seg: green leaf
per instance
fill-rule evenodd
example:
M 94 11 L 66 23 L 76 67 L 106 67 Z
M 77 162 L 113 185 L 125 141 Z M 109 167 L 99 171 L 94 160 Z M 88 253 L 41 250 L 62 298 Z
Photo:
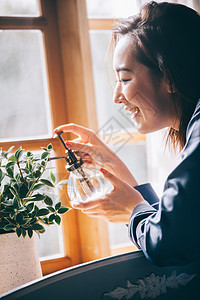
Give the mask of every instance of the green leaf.
M 11 178 L 10 181 L 12 183 L 16 183 L 18 179 L 16 181 L 16 178 Z M 16 176 L 17 178 L 17 175 Z
M 56 215 L 55 216 L 55 221 L 59 226 L 61 222 L 61 220 L 60 216 Z
M 2 229 L 8 224 L 6 222 L 0 222 L 0 229 Z
M 22 213 L 18 213 L 16 217 L 16 220 L 17 224 L 22 225 L 23 219 L 23 214 Z
M 8 221 L 8 223 L 10 223 L 15 226 L 16 225 L 16 221 L 13 219 L 12 219 L 5 217 L 4 219 Z
M 55 215 L 53 214 L 52 213 L 49 217 L 49 222 L 51 222 L 55 219 Z
M 20 237 L 22 233 L 22 229 L 20 228 L 16 228 L 16 233 L 18 237 Z
M 47 148 L 49 149 L 47 150 L 51 150 L 53 147 L 51 143 L 49 144 L 48 144 Z
M 67 207 L 62 206 L 60 207 L 62 208 L 58 209 L 58 213 L 61 214 L 62 214 L 68 211 L 70 209 Z
M 52 206 L 53 205 L 53 201 L 49 196 L 45 196 L 47 197 L 44 199 L 45 204 Z
M 3 205 L 8 207 L 12 207 L 12 200 L 8 200 L 7 202 L 2 202 Z
M 13 155 L 11 156 L 10 156 L 8 160 L 11 162 L 17 162 L 17 158 Z
M 32 180 L 31 179 L 28 183 L 28 188 L 31 189 L 34 184 L 34 181 Z
M 50 175 L 51 179 L 54 184 L 56 179 L 55 176 L 51 170 Z
M 27 157 L 30 157 L 34 155 L 29 151 L 27 151 Z
M 3 173 L 1 169 L 0 170 L 0 182 L 3 178 Z
M 21 225 L 25 225 L 32 221 L 32 218 L 24 218 L 22 222 L 21 221 Z
M 15 153 L 15 157 L 16 157 L 18 161 L 19 159 L 22 155 L 24 151 L 21 146 Z
M 13 178 L 14 176 L 12 168 L 10 168 L 10 167 L 6 169 L 7 173 L 9 176 L 9 177 Z
M 28 235 L 30 239 L 33 235 L 33 230 L 30 228 L 28 228 Z
M 6 231 L 9 231 L 14 229 L 15 227 L 15 226 L 11 224 L 7 224 L 3 229 Z
M 38 170 L 33 173 L 33 174 L 35 178 L 37 178 L 41 176 L 41 172 Z
M 41 208 L 43 209 L 39 209 L 38 213 L 37 211 L 37 216 L 44 216 L 48 214 L 49 214 L 49 210 L 45 208 Z
M 43 226 L 43 229 L 39 230 L 39 233 L 44 233 L 45 232 L 45 228 Z
M 10 214 L 11 212 L 11 215 L 14 211 L 15 210 L 11 207 L 6 207 L 4 210 L 3 208 L 1 212 L 4 214 Z
M 45 147 L 41 147 L 41 149 L 45 150 L 43 151 L 47 151 L 49 150 Z
M 36 211 L 36 215 L 39 210 L 38 206 L 36 205 L 35 204 L 34 211 L 35 213 Z
M 36 194 L 34 195 L 33 196 L 33 201 L 40 201 L 44 200 L 46 196 L 41 194 Z
M 13 188 L 9 188 L 10 192 L 15 196 L 18 197 L 17 193 L 16 192 Z
M 40 179 L 40 183 L 41 182 L 46 185 L 51 187 L 55 187 L 54 186 L 51 181 L 50 181 L 46 179 Z
M 49 220 L 48 217 L 44 217 L 42 221 L 46 224 L 49 224 Z
M 18 201 L 16 197 L 13 198 L 13 203 L 12 204 L 14 209 L 16 209 L 20 206 L 19 205 Z
M 41 158 L 41 159 L 45 159 L 49 154 L 49 153 L 50 152 L 46 151 L 42 153 Z
M 60 185 L 64 185 L 68 183 L 68 180 L 60 180 L 62 181 L 58 182 L 57 186 Z
M 30 212 L 33 210 L 34 204 L 33 202 L 29 204 L 26 206 L 27 211 Z
M 59 210 L 61 206 L 61 202 L 59 202 L 55 205 L 55 209 L 58 210 Z
M 50 210 L 48 211 L 55 212 L 55 209 L 52 207 L 50 206 L 46 207 Z
M 7 151 L 7 153 L 11 153 L 15 146 L 11 146 Z
M 22 228 L 22 236 L 25 237 L 26 235 L 26 230 Z
M 37 184 L 36 184 L 32 190 L 33 191 L 41 188 L 45 185 L 40 183 L 39 183 Z
M 9 217 L 12 219 L 16 217 L 17 214 L 14 210 L 10 212 Z
M 23 202 L 26 201 L 24 202 L 33 201 L 35 200 L 34 196 L 30 197 L 26 197 L 22 199 Z
M 25 206 L 24 208 L 23 206 L 19 208 L 18 211 L 24 212 L 25 210 Z
M 15 162 L 11 161 L 8 163 L 7 162 L 6 168 L 13 167 L 15 164 Z
M 43 230 L 44 228 L 41 224 L 37 223 L 36 224 L 32 224 L 31 227 L 33 230 Z
M 30 163 L 28 164 L 27 165 L 28 170 L 29 168 L 29 172 L 31 172 L 33 168 L 32 164 Z

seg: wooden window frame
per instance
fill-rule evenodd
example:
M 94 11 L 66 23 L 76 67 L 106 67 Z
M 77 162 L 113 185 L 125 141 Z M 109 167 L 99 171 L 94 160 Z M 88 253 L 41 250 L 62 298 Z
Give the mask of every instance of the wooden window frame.
M 43 36 L 49 94 L 50 108 L 53 128 L 66 123 L 75 123 L 97 130 L 96 111 L 95 103 L 91 60 L 85 1 L 83 0 L 39 0 L 41 16 L 37 17 L 0 17 L 0 29 L 9 30 L 41 30 Z M 44 275 L 70 266 L 110 255 L 109 241 L 107 223 L 88 217 L 80 212 L 72 209 L 71 211 L 62 216 L 62 223 L 64 247 L 64 257 L 49 260 L 41 262 L 43 273 Z M 56 155 L 63 155 L 63 149 L 58 140 L 51 138 L 32 140 L 22 140 L 6 142 L 1 143 L 1 147 L 6 150 L 12 145 L 17 147 L 21 146 L 26 150 L 38 150 L 42 146 L 52 143 Z M 57 166 L 58 174 L 66 174 L 65 166 L 62 161 L 57 161 Z M 61 200 L 64 205 L 69 205 L 69 200 L 66 191 L 62 191 Z M 73 136 L 69 134 L 65 136 L 69 138 Z

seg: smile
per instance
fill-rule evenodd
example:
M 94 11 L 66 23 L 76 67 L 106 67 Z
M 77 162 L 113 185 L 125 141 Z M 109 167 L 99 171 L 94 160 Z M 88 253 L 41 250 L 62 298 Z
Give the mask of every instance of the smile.
M 131 114 L 131 118 L 135 118 L 137 116 L 140 111 L 138 107 L 133 107 L 135 108 L 129 107 L 125 107 L 124 110 L 126 110 L 130 112 Z

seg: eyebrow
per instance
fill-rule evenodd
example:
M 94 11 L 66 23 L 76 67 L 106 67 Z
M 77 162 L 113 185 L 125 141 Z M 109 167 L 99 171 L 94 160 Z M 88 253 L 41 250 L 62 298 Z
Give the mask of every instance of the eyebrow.
M 116 68 L 117 73 L 118 72 L 123 71 L 131 72 L 131 70 L 127 68 L 123 67 L 118 67 L 120 68 Z

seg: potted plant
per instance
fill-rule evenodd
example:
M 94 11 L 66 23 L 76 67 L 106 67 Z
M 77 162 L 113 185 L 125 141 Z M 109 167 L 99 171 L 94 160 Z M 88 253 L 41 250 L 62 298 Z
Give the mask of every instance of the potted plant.
M 33 233 L 35 232 L 39 235 L 45 232 L 45 225 L 47 226 L 55 224 L 60 225 L 61 221 L 60 215 L 68 211 L 70 209 L 61 205 L 61 202 L 54 203 L 50 195 L 51 190 L 57 188 L 62 188 L 62 185 L 67 183 L 66 179 L 56 184 L 56 179 L 51 169 L 48 173 L 48 164 L 53 146 L 50 143 L 46 148 L 42 146 L 42 152 L 39 156 L 29 151 L 25 152 L 21 146 L 15 153 L 11 153 L 14 147 L 12 147 L 7 151 L 1 151 L 0 156 L 0 276 L 5 279 L 1 283 L 0 294 L 12 288 L 41 276 L 41 271 L 36 247 L 34 243 Z M 31 269 L 37 265 L 37 271 Z

